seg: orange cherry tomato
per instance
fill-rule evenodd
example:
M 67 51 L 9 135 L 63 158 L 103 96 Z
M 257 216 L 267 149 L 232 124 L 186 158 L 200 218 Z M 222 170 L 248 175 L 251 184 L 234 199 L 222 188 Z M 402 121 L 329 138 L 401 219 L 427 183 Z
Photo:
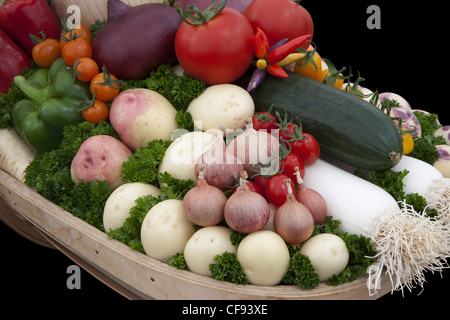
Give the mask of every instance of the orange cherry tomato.
M 73 40 L 69 41 L 64 47 L 62 51 L 62 56 L 67 65 L 72 67 L 77 59 L 85 57 L 92 58 L 92 49 L 91 44 L 84 40 L 80 38 Z
M 64 33 L 61 33 L 60 42 L 61 51 L 68 42 L 77 38 L 79 38 L 83 39 L 91 45 L 92 33 L 88 26 L 80 25 L 80 28 L 76 28 L 68 31 Z
M 316 80 L 322 82 L 325 76 L 326 72 L 327 71 L 322 69 L 322 60 L 320 56 L 317 52 L 315 52 L 312 58 L 314 62 L 314 64 L 311 62 L 306 63 L 302 65 L 300 65 L 296 63 L 294 67 L 294 72 L 308 77 Z
M 92 123 L 97 124 L 102 121 L 105 121 L 108 117 L 109 110 L 104 102 L 96 99 L 93 106 L 90 107 L 82 111 L 82 114 L 85 120 Z
M 76 73 L 77 78 L 81 81 L 84 82 L 90 82 L 94 76 L 98 74 L 99 72 L 99 68 L 96 62 L 91 58 L 86 57 L 82 57 L 76 62 L 74 66 Z
M 60 45 L 58 41 L 54 39 L 49 38 L 42 41 L 33 46 L 32 53 L 32 57 L 36 64 L 43 68 L 49 68 L 53 63 L 53 62 L 61 57 Z
M 95 95 L 96 99 L 103 101 L 109 101 L 115 98 L 119 94 L 120 88 L 120 84 L 118 80 L 115 76 L 110 74 L 105 70 L 104 71 L 95 75 L 91 81 L 90 86 L 91 94 Z

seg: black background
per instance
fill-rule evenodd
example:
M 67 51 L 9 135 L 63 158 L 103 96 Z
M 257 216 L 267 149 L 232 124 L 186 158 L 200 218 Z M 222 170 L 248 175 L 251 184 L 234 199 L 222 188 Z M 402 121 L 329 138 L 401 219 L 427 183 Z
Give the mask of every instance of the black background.
M 395 92 L 407 99 L 414 109 L 421 109 L 438 113 L 443 124 L 450 124 L 450 119 L 444 113 L 447 107 L 446 94 L 448 66 L 446 62 L 447 58 L 444 48 L 448 27 L 443 6 L 435 1 L 424 2 L 419 4 L 405 1 L 331 1 L 305 0 L 301 3 L 312 15 L 315 25 L 314 41 L 321 56 L 332 60 L 337 67 L 351 67 L 355 75 L 358 70 L 365 80 L 361 85 L 380 92 Z M 74 305 L 80 305 L 78 301 L 91 302 L 95 305 L 126 300 L 83 270 L 80 290 L 70 290 L 66 287 L 67 267 L 74 263 L 59 251 L 39 246 L 23 238 L 0 222 L 0 241 L 1 245 L 0 266 L 1 284 L 0 289 L 9 299 L 27 301 L 49 301 Z M 442 279 L 440 274 L 427 274 L 424 290 L 419 296 L 420 290 L 411 292 L 388 294 L 377 301 L 377 304 L 409 305 L 417 301 L 433 301 L 433 305 L 439 305 L 438 301 L 444 301 L 448 295 L 440 292 L 450 286 L 450 271 L 444 270 Z M 374 4 L 381 8 L 381 30 L 369 30 L 365 24 L 370 15 L 366 13 L 368 6 Z M 284 305 L 289 310 L 303 304 L 297 302 Z M 424 303 L 425 308 L 431 308 L 430 304 Z

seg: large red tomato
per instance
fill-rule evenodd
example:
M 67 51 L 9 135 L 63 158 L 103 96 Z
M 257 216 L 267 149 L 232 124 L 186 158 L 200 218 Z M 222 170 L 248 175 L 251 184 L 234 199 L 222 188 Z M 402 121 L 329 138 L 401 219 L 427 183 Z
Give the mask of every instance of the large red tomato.
M 244 14 L 250 22 L 255 32 L 257 27 L 261 28 L 266 34 L 271 45 L 272 45 L 285 38 L 291 40 L 297 37 L 308 34 L 313 35 L 314 29 L 312 17 L 306 9 L 292 0 L 253 0 L 245 9 Z M 310 43 L 306 42 L 302 47 L 307 49 Z
M 252 63 L 254 56 L 253 38 L 254 36 L 252 27 L 244 15 L 234 9 L 227 7 L 220 13 L 205 24 L 195 25 L 190 25 L 185 21 L 180 25 L 175 38 L 175 49 L 178 61 L 185 72 L 195 78 L 201 79 L 210 85 L 234 82 L 246 72 Z

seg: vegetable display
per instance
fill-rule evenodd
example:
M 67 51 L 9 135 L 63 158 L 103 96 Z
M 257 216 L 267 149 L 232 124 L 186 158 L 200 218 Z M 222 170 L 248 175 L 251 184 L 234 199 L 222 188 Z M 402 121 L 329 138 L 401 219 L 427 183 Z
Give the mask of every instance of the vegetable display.
M 383 276 L 389 278 L 393 291 L 425 286 L 425 271 L 440 271 L 450 255 L 449 239 L 450 204 L 450 166 L 448 126 L 441 125 L 437 115 L 416 109 L 403 97 L 392 92 L 377 93 L 361 86 L 362 77 L 354 81 L 317 52 L 311 41 L 314 33 L 313 19 L 306 9 L 292 0 L 214 1 L 176 1 L 129 6 L 119 0 L 108 0 L 108 20 L 97 25 L 68 29 L 58 24 L 58 33 L 47 32 L 56 17 L 49 15 L 41 31 L 24 22 L 24 27 L 35 35 L 33 47 L 27 44 L 28 56 L 0 28 L 0 40 L 8 52 L 15 52 L 10 69 L 0 83 L 0 167 L 55 204 L 136 251 L 174 267 L 238 285 L 272 286 L 295 285 L 301 290 L 314 290 L 320 283 L 335 286 L 366 276 L 369 295 L 376 294 Z M 16 4 L 45 6 L 37 0 L 7 1 L 0 13 L 0 26 L 15 17 L 26 18 L 10 9 Z M 13 149 L 8 141 L 19 143 Z

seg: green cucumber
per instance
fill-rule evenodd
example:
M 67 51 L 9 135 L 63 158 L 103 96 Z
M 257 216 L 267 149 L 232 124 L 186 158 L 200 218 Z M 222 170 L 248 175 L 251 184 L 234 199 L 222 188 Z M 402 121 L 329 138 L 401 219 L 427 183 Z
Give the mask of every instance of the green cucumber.
M 267 111 L 272 105 L 272 112 L 278 111 L 282 117 L 287 113 L 300 121 L 304 131 L 309 133 L 315 137 L 319 143 L 322 152 L 358 168 L 373 171 L 380 171 L 390 169 L 400 161 L 403 151 L 402 136 L 391 119 L 379 109 L 372 104 L 352 94 L 296 73 L 288 72 L 289 76 L 286 80 L 268 75 L 260 86 L 250 92 L 255 104 L 256 111 Z M 239 80 L 236 84 L 246 88 L 250 80 L 251 71 Z

